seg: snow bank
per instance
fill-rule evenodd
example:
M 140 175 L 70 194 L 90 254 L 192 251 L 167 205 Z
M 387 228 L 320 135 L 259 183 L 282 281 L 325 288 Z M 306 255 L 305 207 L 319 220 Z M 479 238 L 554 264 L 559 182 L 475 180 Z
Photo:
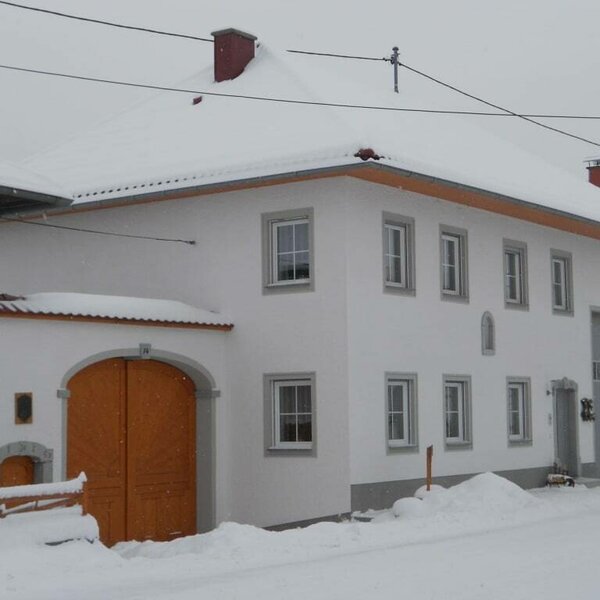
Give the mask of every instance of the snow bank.
M 483 473 L 446 490 L 438 486 L 428 493 L 421 488 L 417 490 L 418 498 L 403 498 L 395 502 L 392 508 L 393 515 L 402 518 L 409 518 L 460 513 L 501 515 L 532 507 L 538 504 L 538 500 L 528 492 L 506 479 L 491 473 Z
M 96 520 L 90 515 L 82 516 L 80 506 L 64 508 L 58 508 L 45 511 L 9 515 L 0 520 L 0 553 L 9 551 L 17 547 L 42 545 L 76 539 L 85 539 L 91 541 L 98 539 L 98 526 Z
M 372 522 L 319 523 L 306 528 L 274 532 L 247 525 L 225 522 L 212 532 L 178 539 L 168 542 L 127 542 L 116 545 L 113 549 L 125 559 L 175 559 L 184 555 L 200 555 L 205 563 L 220 571 L 220 565 L 231 562 L 248 568 L 265 564 L 277 564 L 362 551 L 366 548 L 375 548 L 427 541 L 445 536 L 451 537 L 488 529 L 507 527 L 506 515 L 511 515 L 511 523 L 539 518 L 545 513 L 539 509 L 543 503 L 511 482 L 490 473 L 485 473 L 449 489 L 437 488 L 423 499 L 405 498 L 398 500 L 391 511 L 384 511 Z

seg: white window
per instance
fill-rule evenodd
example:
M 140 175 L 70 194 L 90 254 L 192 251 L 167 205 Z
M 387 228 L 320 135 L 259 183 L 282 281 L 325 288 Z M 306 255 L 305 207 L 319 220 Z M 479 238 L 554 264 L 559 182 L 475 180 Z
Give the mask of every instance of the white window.
M 391 375 L 386 376 L 387 388 L 387 425 L 388 447 L 393 448 L 414 448 L 417 444 L 416 421 L 416 375 Z
M 527 264 L 526 245 L 522 243 L 508 241 L 504 241 L 504 294 L 506 306 L 519 307 L 527 306 L 528 302 L 527 293 Z
M 528 381 L 521 380 L 519 381 L 509 380 L 507 387 L 508 430 L 509 442 L 525 442 L 530 440 L 530 402 L 529 385 Z
M 295 219 L 291 220 L 272 223 L 272 279 L 273 283 L 296 282 L 307 282 L 310 278 L 309 219 Z
M 468 445 L 471 441 L 471 433 L 470 429 L 471 415 L 469 381 L 467 378 L 454 378 L 446 377 L 444 383 L 445 405 L 445 437 L 447 446 L 458 445 Z
M 495 326 L 493 317 L 490 312 L 486 311 L 482 317 L 481 326 L 482 348 L 482 355 L 493 355 L 495 352 Z
M 411 295 L 415 293 L 414 253 L 414 219 L 400 215 L 384 212 L 383 217 L 383 267 L 384 291 L 388 292 Z
M 448 297 L 467 298 L 468 294 L 467 265 L 467 243 L 466 232 L 453 229 L 449 230 L 442 228 L 440 241 L 441 245 L 441 284 L 442 296 Z
M 408 284 L 407 279 L 407 235 L 406 226 L 386 223 L 384 226 L 385 244 L 384 262 L 385 268 L 385 280 L 386 284 L 406 288 Z
M 263 248 L 263 293 L 280 293 L 298 291 L 312 291 L 314 287 L 314 280 L 313 267 L 314 262 L 313 237 L 313 209 L 301 209 L 262 214 Z
M 311 449 L 313 440 L 313 415 L 312 384 L 310 379 L 298 379 L 296 380 L 272 380 L 272 386 L 273 404 L 274 412 L 273 416 L 274 446 L 281 449 Z
M 552 271 L 552 304 L 555 311 L 569 312 L 572 308 L 571 291 L 570 287 L 571 275 L 571 265 L 570 258 L 565 255 L 559 255 L 553 254 L 551 261 Z

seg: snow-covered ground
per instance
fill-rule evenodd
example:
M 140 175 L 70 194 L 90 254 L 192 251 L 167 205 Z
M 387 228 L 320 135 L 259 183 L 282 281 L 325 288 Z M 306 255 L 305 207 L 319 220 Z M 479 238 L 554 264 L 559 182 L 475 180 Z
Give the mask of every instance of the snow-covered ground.
M 5 524 L 0 522 L 0 599 L 175 599 L 179 600 L 260 598 L 264 600 L 410 598 L 439 599 L 549 599 L 570 597 L 580 599 L 600 598 L 600 586 L 595 575 L 600 558 L 600 489 L 566 488 L 526 492 L 493 474 L 483 474 L 451 489 L 427 494 L 423 500 L 405 499 L 396 503 L 392 510 L 375 512 L 373 522 L 323 523 L 300 530 L 269 532 L 250 526 L 226 523 L 211 533 L 179 539 L 168 543 L 123 543 L 110 550 L 100 544 L 76 541 L 53 547 L 42 546 L 26 539 L 20 544 L 7 540 Z

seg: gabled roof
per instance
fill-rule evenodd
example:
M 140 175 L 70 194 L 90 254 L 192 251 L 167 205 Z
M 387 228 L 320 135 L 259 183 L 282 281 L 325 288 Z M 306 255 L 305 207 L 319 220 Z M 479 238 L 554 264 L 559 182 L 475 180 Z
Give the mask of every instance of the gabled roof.
M 6 163 L 0 163 L 0 215 L 7 215 L 32 210 L 69 206 L 71 203 L 70 193 L 50 179 L 27 169 Z
M 233 328 L 233 324 L 227 317 L 177 301 L 171 300 L 139 298 L 77 293 L 38 293 L 22 296 L 0 295 L 0 318 L 44 318 L 56 320 L 121 323 L 122 324 L 168 326 L 229 330 Z
M 481 128 L 473 117 L 336 108 L 329 106 L 298 105 L 204 95 L 200 103 L 191 103 L 197 93 L 184 94 L 161 92 L 147 102 L 58 147 L 29 159 L 27 166 L 55 176 L 73 191 L 76 205 L 149 194 L 170 194 L 174 191 L 325 168 L 346 167 L 363 163 L 355 154 L 359 148 L 372 147 L 381 157 L 378 164 L 407 173 L 486 191 L 600 223 L 600 190 Z M 216 84 L 211 65 L 177 86 L 188 89 L 276 98 L 403 107 L 427 105 L 426 88 L 403 89 L 400 95 L 391 91 L 389 65 L 316 61 L 312 58 L 273 51 L 261 46 L 256 57 L 237 80 Z M 540 132 L 540 143 L 551 133 Z

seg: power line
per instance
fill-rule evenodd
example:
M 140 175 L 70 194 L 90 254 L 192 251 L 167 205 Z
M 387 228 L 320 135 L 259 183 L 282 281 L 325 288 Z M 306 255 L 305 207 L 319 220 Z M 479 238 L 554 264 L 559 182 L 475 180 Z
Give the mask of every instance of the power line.
M 13 222 L 28 225 L 80 232 L 106 236 L 148 240 L 153 241 L 179 243 L 190 245 L 196 245 L 196 240 L 189 240 L 168 238 L 164 238 L 148 236 L 129 234 L 125 234 L 103 231 L 59 225 L 45 222 L 25 220 L 23 219 L 0 216 L 0 220 L 8 222 Z
M 321 106 L 354 109 L 398 112 L 474 116 L 520 118 L 554 132 L 600 147 L 600 143 L 535 121 L 531 118 L 574 119 L 600 120 L 600 116 L 548 115 L 544 114 L 532 115 L 522 115 L 483 100 L 480 101 L 504 111 L 503 113 L 477 111 L 430 109 L 395 107 L 387 106 L 313 101 L 285 98 L 215 92 L 138 83 L 62 73 L 0 64 L 0 68 L 8 70 L 48 76 L 128 87 L 180 93 L 205 95 L 209 96 L 301 105 Z M 457 89 L 456 90 L 470 97 L 477 98 Z
M 376 61 L 387 61 L 390 59 L 383 57 L 372 57 L 355 55 L 351 55 L 310 51 L 288 49 L 287 52 L 290 53 L 328 57 L 347 59 L 357 60 Z
M 2 0 L 0 0 L 0 4 L 15 8 L 18 8 L 79 21 L 104 25 L 124 29 L 173 37 L 213 43 L 212 39 L 161 30 L 147 28 L 127 25 L 109 21 L 96 19 L 40 8 Z
M 483 104 L 504 112 L 508 115 L 518 118 L 535 125 L 556 133 L 600 147 L 600 144 L 583 137 L 549 125 L 540 122 L 535 120 L 528 115 L 518 114 L 511 110 L 494 103 L 488 101 L 469 93 L 443 81 L 414 68 L 409 66 L 404 63 L 399 63 L 399 65 L 412 72 L 433 82 Z

